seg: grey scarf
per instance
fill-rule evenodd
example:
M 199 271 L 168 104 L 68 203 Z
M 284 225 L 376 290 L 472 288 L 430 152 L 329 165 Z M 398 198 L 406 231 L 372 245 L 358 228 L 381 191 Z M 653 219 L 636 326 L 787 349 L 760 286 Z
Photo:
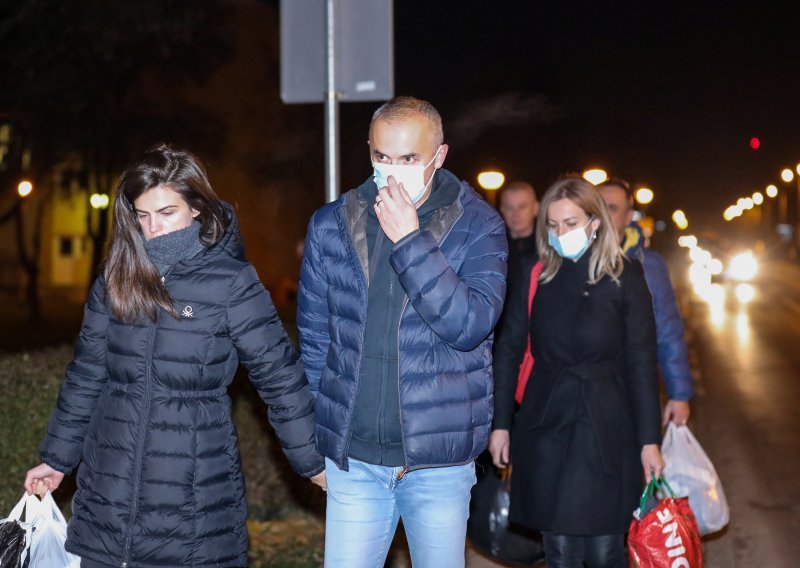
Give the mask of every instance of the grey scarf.
M 176 263 L 182 260 L 194 257 L 205 248 L 199 237 L 201 224 L 195 221 L 189 227 L 158 236 L 150 240 L 143 240 L 144 247 L 150 258 L 157 267 L 162 276 L 166 275 Z

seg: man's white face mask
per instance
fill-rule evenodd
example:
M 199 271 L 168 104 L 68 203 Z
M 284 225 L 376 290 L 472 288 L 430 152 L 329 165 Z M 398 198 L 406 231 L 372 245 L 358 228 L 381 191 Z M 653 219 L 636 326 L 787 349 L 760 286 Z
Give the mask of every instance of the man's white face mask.
M 434 162 L 438 155 L 441 148 L 441 145 L 432 158 L 426 165 L 401 165 L 387 164 L 376 162 L 372 162 L 375 182 L 379 189 L 388 186 L 388 177 L 393 176 L 398 184 L 402 184 L 414 204 L 415 204 L 422 198 L 433 179 L 436 170 L 432 173 L 430 178 L 426 183 L 424 179 L 424 172 L 429 165 Z

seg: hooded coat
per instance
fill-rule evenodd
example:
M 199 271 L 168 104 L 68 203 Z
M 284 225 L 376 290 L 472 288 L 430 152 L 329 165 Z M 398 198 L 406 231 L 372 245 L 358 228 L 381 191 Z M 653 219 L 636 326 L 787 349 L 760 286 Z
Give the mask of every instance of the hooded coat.
M 253 266 L 244 259 L 244 249 L 233 212 L 229 226 L 220 242 L 173 266 L 163 281 L 181 318 L 177 319 L 160 309 L 155 321 L 147 319 L 130 324 L 117 320 L 107 309 L 103 277 L 95 281 L 85 308 L 80 335 L 40 451 L 44 463 L 68 475 L 78 464 L 77 487 L 66 542 L 66 550 L 92 561 L 126 568 L 204 566 L 226 567 L 247 566 L 247 543 L 245 490 L 230 400 L 226 390 L 241 362 L 269 410 L 269 419 L 295 472 L 308 477 L 321 472 L 325 465 L 314 447 L 313 399 L 300 364 L 273 305 Z

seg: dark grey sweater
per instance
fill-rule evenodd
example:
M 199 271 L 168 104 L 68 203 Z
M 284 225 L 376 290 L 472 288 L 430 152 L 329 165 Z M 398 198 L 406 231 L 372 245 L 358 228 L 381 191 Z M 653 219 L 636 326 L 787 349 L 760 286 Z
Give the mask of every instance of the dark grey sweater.
M 372 206 L 378 190 L 373 182 L 361 186 L 361 196 L 370 203 L 366 227 L 370 272 L 367 314 L 361 376 L 354 419 L 353 434 L 349 451 L 349 457 L 368 463 L 389 466 L 404 465 L 404 460 L 400 415 L 398 373 L 398 337 L 401 313 L 407 296 L 388 260 L 395 245 L 384 235 Z M 436 175 L 431 196 L 418 210 L 420 229 L 425 228 L 436 210 L 453 202 L 458 197 L 460 188 L 454 179 Z M 416 232 L 402 239 L 413 238 Z

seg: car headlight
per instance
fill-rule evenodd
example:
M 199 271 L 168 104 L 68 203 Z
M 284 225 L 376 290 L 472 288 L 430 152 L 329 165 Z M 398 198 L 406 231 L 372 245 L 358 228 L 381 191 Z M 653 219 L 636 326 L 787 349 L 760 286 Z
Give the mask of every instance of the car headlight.
M 741 281 L 747 281 L 751 280 L 756 276 L 758 269 L 758 263 L 751 251 L 748 251 L 738 254 L 731 258 L 728 269 L 728 273 L 731 278 Z

